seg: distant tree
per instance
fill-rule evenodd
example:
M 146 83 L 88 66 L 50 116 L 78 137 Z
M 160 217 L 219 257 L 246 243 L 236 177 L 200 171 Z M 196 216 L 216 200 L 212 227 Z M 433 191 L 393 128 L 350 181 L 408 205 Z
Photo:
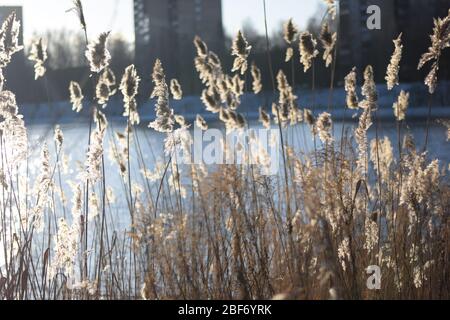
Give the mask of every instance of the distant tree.
M 108 48 L 111 54 L 112 58 L 111 64 L 114 68 L 121 69 L 121 70 L 133 63 L 134 59 L 134 48 L 133 50 L 134 44 L 129 42 L 121 35 L 112 35 L 108 43 Z
M 84 67 L 88 64 L 85 57 L 86 43 L 83 35 L 66 29 L 62 29 L 60 30 L 49 30 L 43 35 L 34 35 L 33 38 L 42 37 L 47 46 L 48 57 L 48 64 L 49 68 L 55 70 L 80 67 Z M 108 48 L 111 53 L 112 57 L 111 65 L 122 69 L 134 61 L 133 43 L 129 42 L 121 35 L 112 35 L 108 42 Z M 30 49 L 30 43 L 27 46 L 27 53 Z
M 244 35 L 249 42 L 252 46 L 252 51 L 257 52 L 258 52 L 265 49 L 265 37 L 261 34 L 258 31 L 255 27 L 252 20 L 248 18 L 243 22 L 242 32 L 243 30 Z
M 82 35 L 66 29 L 62 29 L 60 30 L 48 30 L 45 34 L 40 36 L 47 45 L 48 59 L 48 65 L 50 69 L 60 69 L 83 66 L 86 65 L 84 54 L 85 41 Z M 35 35 L 36 39 L 39 36 Z

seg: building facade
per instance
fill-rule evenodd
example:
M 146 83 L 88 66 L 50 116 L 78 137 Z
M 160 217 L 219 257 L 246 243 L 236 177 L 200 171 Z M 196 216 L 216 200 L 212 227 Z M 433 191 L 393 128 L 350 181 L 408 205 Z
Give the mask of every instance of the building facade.
M 355 65 L 361 71 L 368 64 L 373 65 L 378 81 L 384 77 L 384 72 L 394 48 L 392 41 L 401 33 L 404 47 L 402 74 L 409 79 L 419 76 L 417 72 L 417 64 L 421 55 L 430 45 L 429 35 L 433 28 L 433 18 L 446 16 L 449 8 L 449 0 L 339 0 L 340 38 L 339 53 L 340 63 L 347 72 Z M 368 30 L 367 21 L 370 15 L 366 9 L 371 5 L 378 5 L 381 11 L 381 30 Z
M 168 79 L 177 77 L 185 91 L 195 91 L 196 83 L 193 79 L 195 75 L 193 64 L 195 53 L 193 42 L 195 35 L 199 35 L 208 45 L 211 50 L 221 53 L 224 48 L 224 36 L 222 22 L 222 15 L 221 0 L 134 0 L 135 22 L 135 44 L 136 63 L 145 83 L 151 73 L 155 59 L 159 58 L 162 62 Z

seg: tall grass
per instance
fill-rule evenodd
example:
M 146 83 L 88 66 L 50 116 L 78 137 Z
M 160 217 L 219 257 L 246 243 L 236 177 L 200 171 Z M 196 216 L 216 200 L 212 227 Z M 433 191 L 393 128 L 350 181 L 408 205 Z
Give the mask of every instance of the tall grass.
M 161 62 L 156 60 L 153 76 L 157 118 L 148 128 L 136 130 L 140 121 L 136 99 L 140 79 L 134 66 L 126 68 L 119 87 L 108 65 L 110 60 L 106 41 L 109 33 L 105 33 L 86 47 L 96 96 L 84 98 L 80 84 L 71 82 L 71 101 L 78 112 L 86 98 L 94 102 L 87 149 L 77 151 L 86 154 L 86 161 L 78 168 L 67 168 L 68 149 L 63 130 L 56 126 L 54 146 L 42 144 L 39 164 L 31 163 L 27 132 L 13 94 L 0 78 L 0 184 L 0 299 L 392 299 L 449 299 L 449 237 L 450 187 L 446 168 L 428 153 L 419 151 L 412 136 L 401 129 L 407 118 L 408 95 L 403 91 L 393 109 L 397 120 L 397 142 L 380 135 L 376 113 L 378 97 L 371 67 L 365 69 L 362 97 L 358 97 L 356 68 L 346 77 L 347 105 L 357 114 L 359 121 L 355 129 L 348 123 L 341 133 L 335 133 L 332 115 L 300 108 L 294 92 L 295 79 L 290 83 L 281 71 L 276 78 L 268 53 L 268 62 L 273 90 L 279 97 L 270 116 L 265 105 L 260 110 L 262 124 L 268 128 L 274 121 L 281 138 L 282 167 L 276 175 L 266 176 L 267 156 L 257 147 L 261 141 L 251 136 L 246 146 L 258 154 L 258 164 L 226 165 L 183 164 L 175 148 L 181 148 L 185 157 L 192 157 L 192 138 L 187 121 L 171 107 L 171 101 L 182 98 L 182 87 L 175 78 L 167 84 Z M 232 74 L 225 71 L 218 56 L 197 36 L 194 41 L 197 51 L 194 64 L 205 87 L 202 96 L 207 111 L 217 115 L 221 127 L 228 132 L 242 132 L 252 125 L 239 113 L 251 51 L 244 34 L 239 32 L 232 49 L 235 60 Z M 292 68 L 299 53 L 305 72 L 314 72 L 314 64 L 321 63 L 316 40 L 308 33 L 298 33 L 291 20 L 287 25 L 285 38 L 289 45 L 287 56 Z M 324 21 L 321 42 L 325 50 L 324 63 L 330 66 L 330 100 L 328 110 L 332 110 L 338 34 L 330 32 L 334 11 L 330 10 Z M 13 14 L 3 25 L 0 34 L 0 70 L 6 67 L 14 53 L 21 49 L 17 44 L 18 23 Z M 118 131 L 102 112 L 118 88 L 124 97 L 125 132 Z M 388 86 L 398 85 L 398 70 L 401 57 L 399 36 L 388 70 Z M 154 150 L 147 134 L 155 130 L 165 137 L 164 154 L 144 155 L 144 149 Z M 368 290 L 366 268 L 372 265 L 380 266 L 382 277 L 380 290 Z M 45 47 L 40 40 L 33 56 L 39 77 L 45 77 Z M 110 177 L 116 173 L 106 171 L 106 138 L 110 147 L 109 157 L 121 178 L 119 186 L 113 186 Z M 303 124 L 308 125 L 314 140 L 314 151 L 295 148 L 295 141 L 308 140 Z M 261 69 L 252 64 L 253 89 L 257 95 L 262 91 Z M 449 41 L 447 18 L 436 20 L 439 39 Z M 118 198 L 127 204 L 130 217 L 128 226 L 119 223 L 125 213 L 114 205 Z M 87 26 L 80 1 L 74 1 L 85 35 Z M 199 115 L 195 125 L 204 130 L 213 125 Z M 370 142 L 367 134 L 373 118 L 377 137 Z M 68 203 L 64 185 L 71 185 L 72 203 Z

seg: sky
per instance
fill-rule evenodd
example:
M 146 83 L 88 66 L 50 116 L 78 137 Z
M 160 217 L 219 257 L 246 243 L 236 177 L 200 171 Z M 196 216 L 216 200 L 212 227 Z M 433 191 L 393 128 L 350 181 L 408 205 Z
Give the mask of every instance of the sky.
M 65 12 L 72 7 L 72 0 L 2 0 L 0 5 L 18 5 L 23 6 L 24 22 L 24 32 L 25 42 L 31 39 L 33 35 L 43 33 L 47 30 L 65 28 L 71 30 L 79 30 L 79 24 L 74 14 Z M 129 40 L 134 40 L 133 21 L 133 0 L 83 0 L 84 9 L 90 35 L 94 36 L 106 30 L 111 30 L 115 33 L 120 33 Z M 264 28 L 262 0 L 222 0 L 224 29 L 227 34 L 235 34 L 242 26 L 244 22 L 250 20 L 257 30 L 262 33 Z M 268 22 L 270 32 L 278 28 L 281 23 L 291 17 L 301 27 L 305 27 L 308 20 L 315 12 L 322 0 L 267 0 Z

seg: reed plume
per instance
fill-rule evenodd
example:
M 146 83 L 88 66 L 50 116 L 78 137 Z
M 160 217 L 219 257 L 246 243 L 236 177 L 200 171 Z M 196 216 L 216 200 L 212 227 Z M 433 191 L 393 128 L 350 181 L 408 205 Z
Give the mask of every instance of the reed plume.
M 93 184 L 101 180 L 103 176 L 101 168 L 102 163 L 103 149 L 103 143 L 107 125 L 104 115 L 100 111 L 96 110 L 95 115 L 97 126 L 96 130 L 92 133 L 91 140 L 88 151 L 86 155 L 85 166 L 85 171 L 81 175 L 82 180 L 89 180 Z
M 95 41 L 91 42 L 87 47 L 85 54 L 86 57 L 89 62 L 91 72 L 98 73 L 105 69 L 110 64 L 111 56 L 107 48 L 107 41 L 110 34 L 109 31 L 100 34 Z
M 102 75 L 103 81 L 107 83 L 111 88 L 111 90 L 113 93 L 114 95 L 114 88 L 116 85 L 116 77 L 113 71 L 113 70 L 108 67 L 106 67 Z
M 51 274 L 56 275 L 59 273 L 63 273 L 68 275 L 73 276 L 79 245 L 78 236 L 79 238 L 79 230 L 75 227 L 76 220 L 71 227 L 65 218 L 60 218 L 58 222 L 58 229 L 57 233 L 54 237 L 54 251 L 53 258 L 51 266 Z
M 34 188 L 35 195 L 36 201 L 33 211 L 33 225 L 37 233 L 38 232 L 42 232 L 44 229 L 44 213 L 45 209 L 50 203 L 51 198 L 49 194 L 49 190 L 52 184 L 51 174 L 50 159 L 47 143 L 44 143 L 41 152 L 40 173 L 36 180 Z
M 190 126 L 185 119 L 186 118 L 180 115 L 175 115 L 174 118 L 175 118 L 175 122 L 181 127 L 188 127 Z
M 261 106 L 259 109 L 259 122 L 267 129 L 269 129 L 271 126 L 271 121 L 270 116 Z
M 251 70 L 253 81 L 252 85 L 253 91 L 256 94 L 260 93 L 262 90 L 261 73 L 260 69 L 257 67 L 255 63 L 252 63 Z
M 79 20 L 80 24 L 80 25 L 85 32 L 86 30 L 86 24 L 83 7 L 81 0 L 73 0 L 74 7 L 67 10 L 67 12 L 74 11 L 77 16 Z
M 31 52 L 30 50 L 29 60 L 34 61 L 35 63 L 34 67 L 35 71 L 35 79 L 38 79 L 39 77 L 43 77 L 46 71 L 46 69 L 44 65 L 47 59 L 47 48 L 43 41 L 41 37 L 40 39 L 32 43 Z
M 336 4 L 335 0 L 324 0 L 324 1 L 327 6 L 327 13 L 333 21 L 336 17 Z
M 167 84 L 165 78 L 165 76 L 161 61 L 157 59 L 154 66 L 152 75 L 152 79 L 154 84 L 154 89 L 152 93 L 151 98 L 158 98 L 155 106 L 156 114 L 156 120 L 148 125 L 149 127 L 159 132 L 166 133 L 173 131 L 174 119 L 174 115 L 173 111 L 169 106 L 169 92 Z
M 56 125 L 54 129 L 54 139 L 56 146 L 58 154 L 59 153 L 62 147 L 64 140 L 64 136 L 62 131 L 59 125 Z
M 290 45 L 293 44 L 298 33 L 298 30 L 296 26 L 294 25 L 293 20 L 291 17 L 284 25 L 283 32 L 284 36 L 284 40 Z
M 18 52 L 23 49 L 23 46 L 19 45 L 19 36 L 21 23 L 16 18 L 16 12 L 12 12 L 3 23 L 0 29 L 0 68 L 4 68 L 10 63 L 12 55 Z
M 293 56 L 294 52 L 292 45 L 293 45 L 298 33 L 298 30 L 293 21 L 291 17 L 284 25 L 283 31 L 284 39 L 289 46 L 287 48 L 285 61 L 287 62 L 291 60 Z
M 112 70 L 108 67 L 106 67 L 98 79 L 96 87 L 96 97 L 99 104 L 104 108 L 105 108 L 109 100 L 117 91 L 116 86 L 116 78 Z
M 233 64 L 232 72 L 239 71 L 243 75 L 247 70 L 248 66 L 247 59 L 249 55 L 252 48 L 248 43 L 241 31 L 239 30 L 237 35 L 233 42 L 232 47 L 232 55 L 236 57 Z
M 104 108 L 105 108 L 107 103 L 108 103 L 109 99 L 113 94 L 111 90 L 111 86 L 109 84 L 106 80 L 103 73 L 99 78 L 96 87 L 96 97 L 99 105 L 100 105 Z
M 368 149 L 367 130 L 371 127 L 372 123 L 371 116 L 371 109 L 368 107 L 363 109 L 364 110 L 360 117 L 358 126 L 355 130 L 355 139 L 357 143 L 358 149 L 357 169 L 359 174 L 361 178 L 365 177 L 368 171 L 368 157 L 367 155 Z
M 390 169 L 392 164 L 394 160 L 393 150 L 390 139 L 387 136 L 377 142 L 377 139 L 372 139 L 370 143 L 370 159 L 377 174 L 381 177 L 382 181 L 386 181 L 386 180 L 390 175 Z
M 71 104 L 72 102 L 72 110 L 73 110 L 78 113 L 82 110 L 83 106 L 83 101 L 84 97 L 82 93 L 82 90 L 80 86 L 77 82 L 71 81 L 69 86 L 70 100 Z
M 337 38 L 337 32 L 331 33 L 329 26 L 325 23 L 322 27 L 320 35 L 320 40 L 323 47 L 324 48 L 323 59 L 327 68 L 329 67 L 333 60 L 333 50 L 334 50 Z
M 7 152 L 8 159 L 12 165 L 19 165 L 22 161 L 26 159 L 28 152 L 28 143 L 27 130 L 22 116 L 19 112 L 15 96 L 12 92 L 5 90 L 0 92 L 0 114 L 1 118 L 0 123 L 0 137 L 3 137 L 3 147 Z
M 208 126 L 207 123 L 201 115 L 197 115 L 196 118 L 196 123 L 197 127 L 198 127 L 202 130 L 204 131 L 208 130 Z
M 372 68 L 365 69 L 361 103 L 357 93 L 356 67 L 345 78 L 346 104 L 351 109 L 362 108 L 356 129 L 343 125 L 340 147 L 334 146 L 334 121 L 329 113 L 314 114 L 310 109 L 299 107 L 299 101 L 284 72 L 280 71 L 272 80 L 278 96 L 272 106 L 273 117 L 263 107 L 259 108 L 259 121 L 262 127 L 270 129 L 272 119 L 279 124 L 279 130 L 253 130 L 240 110 L 249 77 L 238 74 L 226 74 L 219 58 L 198 36 L 194 40 L 196 50 L 195 65 L 203 85 L 202 100 L 211 118 L 216 116 L 239 141 L 229 141 L 237 147 L 232 149 L 227 138 L 213 142 L 225 150 L 226 164 L 214 165 L 209 173 L 202 159 L 195 160 L 191 125 L 206 129 L 212 126 L 200 112 L 192 125 L 170 108 L 170 95 L 182 98 L 181 87 L 167 83 L 161 63 L 157 60 L 152 74 L 157 117 L 153 124 L 166 134 L 160 146 L 144 129 L 134 132 L 131 126 L 138 123 L 137 102 L 140 80 L 134 65 L 127 67 L 120 82 L 128 124 L 124 130 L 113 131 L 97 104 L 93 106 L 91 139 L 83 162 L 69 158 L 78 144 L 72 133 L 65 137 L 59 125 L 53 128 L 53 149 L 42 143 L 28 145 L 27 130 L 14 94 L 5 88 L 0 75 L 0 244 L 0 299 L 64 299 L 136 299 L 140 297 L 151 300 L 202 299 L 361 299 L 381 298 L 406 299 L 448 299 L 448 264 L 447 253 L 450 194 L 447 163 L 429 159 L 432 152 L 420 153 L 411 134 L 406 134 L 395 155 L 389 137 L 379 137 L 377 127 L 371 140 L 372 112 L 377 109 L 378 99 Z M 96 102 L 106 104 L 117 89 L 114 73 L 107 67 L 93 76 Z M 376 292 L 367 291 L 361 275 L 369 264 L 381 267 L 383 286 Z M 402 138 L 401 123 L 407 111 L 409 93 L 402 91 L 393 106 L 397 122 L 398 141 Z M 303 120 L 321 141 L 322 148 L 309 149 L 303 126 L 295 126 Z M 71 101 L 78 112 L 82 108 L 83 96 L 80 86 L 75 83 L 70 85 Z M 254 91 L 260 92 L 261 73 L 251 66 Z M 391 59 L 391 84 L 396 85 L 396 59 Z M 443 119 L 438 122 L 445 126 L 450 140 L 450 121 Z M 64 193 L 68 186 L 73 205 L 67 204 Z M 112 164 L 103 161 L 106 144 Z M 56 150 L 56 163 L 52 164 L 51 149 Z M 42 156 L 34 161 L 36 145 Z M 291 45 L 299 35 L 290 35 Z M 322 18 L 328 25 L 331 15 Z M 269 70 L 273 67 L 269 56 Z M 345 135 L 345 128 L 353 131 Z
M 9 119 L 9 118 L 18 116 L 18 108 L 15 95 L 10 91 L 7 90 L 0 92 L 0 115 L 5 119 Z
M 129 65 L 125 70 L 123 77 L 122 77 L 119 89 L 121 90 L 123 96 L 124 106 L 125 110 L 124 111 L 123 116 L 128 117 L 131 125 L 138 124 L 140 123 L 140 119 L 137 107 L 136 95 L 138 94 L 138 90 L 140 81 L 140 77 L 138 76 L 137 71 L 134 65 Z
M 321 114 L 320 114 L 317 120 L 316 125 L 318 135 L 322 143 L 326 144 L 332 141 L 333 140 L 331 132 L 332 126 L 332 121 L 331 116 L 329 113 L 325 112 Z
M 450 8 L 448 14 L 448 15 L 442 19 L 440 18 L 434 19 L 434 23 L 433 34 L 430 36 L 431 40 L 431 46 L 429 47 L 427 52 L 422 55 L 418 65 L 418 70 L 422 69 L 427 62 L 433 61 L 431 68 L 428 74 L 425 79 L 425 84 L 428 86 L 430 94 L 433 94 L 436 88 L 438 79 L 437 75 L 439 68 L 439 61 L 443 50 L 450 46 Z
M 220 110 L 221 103 L 220 94 L 217 89 L 217 88 L 214 87 L 209 90 L 208 89 L 204 89 L 201 96 L 201 100 L 206 107 L 206 110 L 213 113 L 218 113 Z
M 181 100 L 183 96 L 183 93 L 180 85 L 177 79 L 172 79 L 170 83 L 170 88 L 172 95 L 175 100 Z
M 395 48 L 393 54 L 392 54 L 390 62 L 387 68 L 387 71 L 385 79 L 387 83 L 388 90 L 392 90 L 395 86 L 399 84 L 399 77 L 400 63 L 402 56 L 402 51 L 403 47 L 402 42 L 402 33 L 400 33 L 397 39 L 393 40 Z
M 317 43 L 317 42 L 309 32 L 304 32 L 300 34 L 299 51 L 300 49 L 300 61 L 304 68 L 304 72 L 307 72 L 311 67 L 314 59 L 319 53 L 320 52 L 316 49 Z
M 359 103 L 360 107 L 366 109 L 370 109 L 370 111 L 375 111 L 378 107 L 377 100 L 378 102 L 378 95 L 374 78 L 373 69 L 371 65 L 368 65 L 364 72 L 364 83 L 362 87 L 362 95 L 366 98 Z
M 396 118 L 397 121 L 401 121 L 405 119 L 406 115 L 406 113 L 409 103 L 409 93 L 407 93 L 403 90 L 401 90 L 397 100 L 393 105 L 394 114 Z
M 293 94 L 293 89 L 290 85 L 288 81 L 286 76 L 281 69 L 277 75 L 277 86 L 279 94 L 278 108 L 280 109 L 280 119 L 276 118 L 276 120 L 285 123 L 289 118 L 290 110 L 295 108 L 295 103 L 297 96 Z M 273 115 L 277 116 L 278 112 Z
M 316 120 L 311 110 L 306 108 L 303 111 L 303 118 L 310 128 L 310 130 L 313 136 L 317 135 Z
M 202 58 L 206 58 L 208 54 L 208 48 L 205 42 L 202 41 L 200 37 L 196 36 L 195 36 L 194 40 L 194 44 L 197 50 L 197 55 Z
M 358 109 L 359 105 L 359 103 L 357 93 L 357 82 L 356 67 L 353 67 L 353 68 L 349 74 L 345 77 L 345 91 L 347 92 L 346 99 L 346 103 L 348 108 L 351 109 Z

